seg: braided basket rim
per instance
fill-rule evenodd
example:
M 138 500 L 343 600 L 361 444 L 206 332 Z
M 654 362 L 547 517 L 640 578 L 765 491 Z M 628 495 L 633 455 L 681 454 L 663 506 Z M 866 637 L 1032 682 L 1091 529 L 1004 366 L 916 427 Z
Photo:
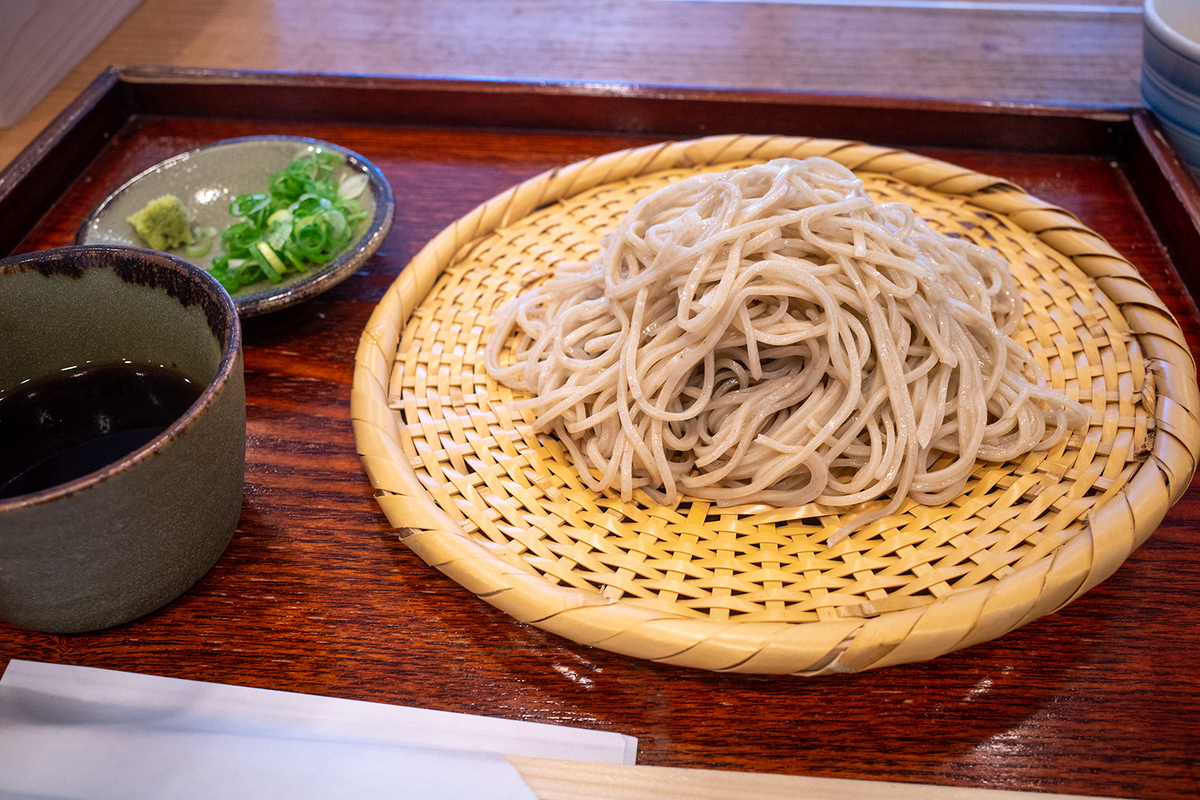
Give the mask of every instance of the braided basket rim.
M 929 659 L 996 637 L 1065 606 L 1109 576 L 1152 532 L 1189 484 L 1200 450 L 1200 403 L 1195 364 L 1177 322 L 1134 266 L 1068 211 L 1039 201 L 1008 181 L 905 151 L 840 140 L 771 136 L 717 136 L 645 146 L 594 157 L 535 176 L 481 204 L 430 240 L 401 272 L 369 318 L 356 353 L 351 411 L 357 448 L 382 510 L 408 547 L 465 588 L 512 617 L 580 643 L 659 662 L 720 671 L 808 675 L 851 672 Z M 954 591 L 920 607 L 887 609 L 873 616 L 810 622 L 730 622 L 685 618 L 549 582 L 520 563 L 479 545 L 425 490 L 398 443 L 398 425 L 388 402 L 389 380 L 403 328 L 444 270 L 490 232 L 509 226 L 550 203 L 622 179 L 670 169 L 698 169 L 742 160 L 811 156 L 828 157 L 854 170 L 878 173 L 946 195 L 958 197 L 998 215 L 1072 261 L 1120 309 L 1143 352 L 1156 386 L 1156 432 L 1151 452 L 1125 488 L 1089 512 L 1083 531 L 1037 560 L 997 580 Z

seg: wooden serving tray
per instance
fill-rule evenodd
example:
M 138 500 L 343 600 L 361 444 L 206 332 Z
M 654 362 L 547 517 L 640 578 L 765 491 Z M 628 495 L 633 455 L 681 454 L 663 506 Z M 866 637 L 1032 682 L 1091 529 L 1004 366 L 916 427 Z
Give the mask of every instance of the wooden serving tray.
M 512 177 L 534 175 L 542 168 L 636 144 L 725 133 L 792 135 L 848 139 L 908 149 L 1012 180 L 1036 196 L 1072 210 L 1120 248 L 1123 238 L 1152 232 L 1158 251 L 1131 257 L 1153 277 L 1174 270 L 1191 287 L 1195 271 L 1179 268 L 1200 245 L 1200 193 L 1151 113 L 1144 109 L 1069 107 L 616 85 L 523 83 L 140 67 L 107 70 L 0 174 L 0 255 L 63 243 L 49 234 L 50 209 L 101 197 L 111 182 L 105 172 L 129 173 L 136 165 L 150 166 L 163 153 L 247 132 L 328 131 L 372 143 L 382 152 L 421 163 L 479 167 L 469 186 L 458 185 L 459 209 L 478 198 L 481 175 L 499 170 Z M 443 196 L 442 186 L 413 184 L 402 187 L 415 206 Z M 506 135 L 537 135 L 520 152 L 505 149 Z M 1097 224 L 1109 215 L 1129 218 L 1124 226 Z
M 319 298 L 245 324 L 249 447 L 244 515 L 233 545 L 207 579 L 162 612 L 119 629 L 80 637 L 51 637 L 0 624 L 0 663 L 19 657 L 500 715 L 605 727 L 640 737 L 640 763 L 1111 795 L 1186 796 L 1196 777 L 1192 761 L 1200 661 L 1180 634 L 1200 624 L 1191 596 L 1200 586 L 1193 527 L 1199 495 L 1191 488 L 1154 537 L 1112 578 L 1072 606 L 1006 638 L 926 664 L 785 687 L 765 677 L 716 675 L 672 668 L 574 645 L 515 622 L 468 595 L 402 548 L 378 509 L 354 449 L 348 412 L 353 355 L 366 320 L 403 268 L 425 243 L 480 203 L 550 168 L 642 144 L 728 133 L 818 136 L 893 146 L 1010 180 L 1043 200 L 1069 210 L 1131 261 L 1177 318 L 1193 353 L 1200 342 L 1200 318 L 1189 292 L 1200 291 L 1200 195 L 1150 113 L 1140 109 L 1059 107 L 611 85 L 542 84 L 137 68 L 107 71 L 0 174 L 0 255 L 70 244 L 87 211 L 128 178 L 171 155 L 218 139 L 273 133 L 315 137 L 359 151 L 382 169 L 396 191 L 397 213 L 390 237 L 361 271 Z M 470 678 L 446 680 L 446 665 L 466 657 Z M 817 747 L 804 720 L 822 721 Z M 630 700 L 611 712 L 608 698 L 624 692 Z M 1020 737 L 988 742 L 1020 726 Z
M 1163 297 L 1177 294 L 1181 283 L 1197 290 L 1200 273 L 1186 267 L 1191 253 L 1200 252 L 1200 192 L 1150 112 L 1144 109 L 1069 107 L 614 85 L 544 84 L 140 67 L 107 70 L 0 174 L 0 255 L 67 243 L 74 210 L 99 199 L 120 180 L 172 153 L 217 139 L 263 132 L 298 132 L 372 143 L 372 155 L 408 170 L 397 189 L 410 199 L 409 207 L 431 210 L 430 201 L 460 210 L 547 167 L 637 144 L 725 133 L 792 135 L 849 139 L 907 149 L 1011 180 L 1040 198 L 1073 211 L 1118 248 L 1134 243 L 1130 257 Z M 419 166 L 436 164 L 472 172 L 467 182 L 454 182 L 454 199 Z M 517 151 L 506 147 L 518 133 L 537 137 Z M 1196 316 L 1192 302 L 1172 307 L 1180 317 Z M 453 216 L 430 214 L 429 231 Z

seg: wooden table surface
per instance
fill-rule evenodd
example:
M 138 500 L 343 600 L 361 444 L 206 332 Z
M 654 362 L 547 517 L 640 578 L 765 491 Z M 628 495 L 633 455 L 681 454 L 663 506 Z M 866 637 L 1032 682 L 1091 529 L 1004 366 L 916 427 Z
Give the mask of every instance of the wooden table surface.
M 52 661 L 586 727 L 638 736 L 640 764 L 1120 797 L 1181 798 L 1200 796 L 1200 623 L 1199 490 L 1195 484 L 1157 532 L 1113 577 L 1064 610 L 989 643 L 928 662 L 862 674 L 814 679 L 717 674 L 659 665 L 580 646 L 508 618 L 419 560 L 401 544 L 381 513 L 359 463 L 349 422 L 349 397 L 357 339 L 375 303 L 419 246 L 472 206 L 543 168 L 640 142 L 636 137 L 489 135 L 485 140 L 452 132 L 387 132 L 325 123 L 272 130 L 327 138 L 367 154 L 383 167 L 401 198 L 392 235 L 363 271 L 319 299 L 245 323 L 248 419 L 247 483 L 241 524 L 225 557 L 199 585 L 159 613 L 105 632 L 70 636 L 44 635 L 0 623 L 0 668 L 11 658 Z M 539 2 L 342 2 L 245 0 L 231 3 L 147 1 L 20 125 L 0 134 L 0 164 L 9 160 L 108 62 L 393 73 L 500 76 L 870 93 L 1004 101 L 1136 105 L 1141 17 L 1123 0 L 1068 4 L 979 0 L 975 2 L 582 2 L 565 8 Z M 1184 326 L 1194 352 L 1200 338 L 1192 299 L 1153 250 L 1150 226 L 1090 192 L 1102 183 L 1118 196 L 1128 188 L 1087 160 L 1057 160 L 1051 178 L 1014 158 L 936 152 L 973 168 L 1027 180 L 1101 230 L 1148 272 Z M 138 128 L 136 155 L 109 148 L 91 172 L 104 180 L 75 186 L 21 248 L 68 244 L 79 220 L 112 181 L 200 141 L 267 130 L 261 123 L 189 124 L 151 119 Z
M 786 90 L 975 100 L 1139 106 L 1138 83 L 1141 60 L 1141 0 L 781 0 L 773 3 L 676 0 L 350 0 L 145 0 L 19 124 L 0 133 L 0 167 L 7 163 L 107 66 L 144 65 L 265 69 L 446 77 L 489 77 Z

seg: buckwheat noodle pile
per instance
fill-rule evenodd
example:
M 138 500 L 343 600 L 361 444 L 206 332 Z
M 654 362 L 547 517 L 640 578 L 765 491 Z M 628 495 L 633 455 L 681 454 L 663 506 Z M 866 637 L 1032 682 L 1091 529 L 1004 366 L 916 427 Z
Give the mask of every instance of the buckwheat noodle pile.
M 681 495 L 727 504 L 851 507 L 888 497 L 887 505 L 859 515 L 829 539 L 894 512 L 906 497 L 921 503 L 943 503 L 961 493 L 977 459 L 1001 462 L 1056 445 L 1088 419 L 1084 406 L 1049 387 L 1036 361 L 1010 337 L 1023 313 L 1016 282 L 998 253 L 931 231 L 904 203 L 874 203 L 852 172 L 828 159 L 779 160 L 722 173 L 698 175 L 663 188 L 636 203 L 591 263 L 560 264 L 552 277 L 498 310 L 485 354 L 486 369 L 498 382 L 533 394 L 519 405 L 537 410 L 536 430 L 552 432 L 565 445 L 586 486 L 630 499 L 637 488 L 659 502 L 672 503 Z

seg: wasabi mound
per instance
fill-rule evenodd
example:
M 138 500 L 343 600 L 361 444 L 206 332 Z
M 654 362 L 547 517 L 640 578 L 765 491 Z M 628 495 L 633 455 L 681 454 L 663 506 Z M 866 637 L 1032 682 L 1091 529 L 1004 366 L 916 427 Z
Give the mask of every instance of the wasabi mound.
M 149 202 L 144 208 L 127 218 L 138 234 L 151 248 L 164 251 L 190 244 L 194 241 L 190 228 L 188 212 L 178 197 L 171 195 L 164 195 Z

